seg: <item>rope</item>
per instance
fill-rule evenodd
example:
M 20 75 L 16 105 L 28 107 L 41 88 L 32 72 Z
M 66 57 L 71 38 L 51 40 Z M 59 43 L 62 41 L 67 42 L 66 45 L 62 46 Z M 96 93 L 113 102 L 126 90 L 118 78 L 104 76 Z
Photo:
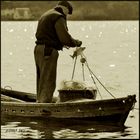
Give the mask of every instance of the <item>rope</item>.
M 84 55 L 82 51 L 81 55 L 81 59 L 84 59 L 84 62 L 83 60 L 81 61 L 82 65 L 83 81 L 84 79 L 85 81 L 84 68 L 84 63 L 85 63 L 88 69 L 92 79 L 96 87 L 96 88 L 100 95 L 101 99 L 102 99 L 101 93 L 100 92 L 93 77 L 93 75 L 96 79 L 108 93 L 114 98 L 116 97 L 114 96 L 113 96 L 111 92 L 107 89 L 97 77 L 90 68 L 87 62 L 85 55 Z M 73 69 L 72 76 L 71 80 L 73 80 L 74 76 L 75 68 L 76 67 L 77 55 L 76 55 Z
M 86 65 L 91 74 L 91 78 L 93 74 L 94 76 L 97 80 L 108 93 L 114 98 L 116 97 L 114 96 L 113 96 L 111 92 L 107 89 L 97 77 L 90 68 L 87 62 L 88 61 L 84 61 L 86 62 Z M 83 53 L 81 54 L 83 58 L 84 57 L 86 59 L 85 55 Z
M 89 72 L 93 81 L 98 92 L 102 100 L 102 96 L 99 90 L 93 77 L 90 71 Z
M 83 72 L 83 78 L 85 81 L 84 72 L 84 64 L 86 61 L 86 60 L 83 56 L 82 54 L 81 56 L 81 60 L 80 60 L 82 64 L 83 70 L 82 68 Z M 102 98 L 101 94 L 99 90 L 93 77 L 90 71 L 89 69 L 89 71 L 90 75 L 97 90 L 101 98 L 102 100 Z
M 87 62 L 86 60 L 86 64 L 88 68 L 92 75 L 94 75 L 94 76 L 102 86 L 111 96 L 115 98 L 116 97 L 112 95 L 112 94 L 101 82 L 91 70 L 89 67 L 88 63 Z
M 82 62 L 82 69 L 83 81 L 85 81 L 85 77 L 84 70 L 84 64 Z
M 75 69 L 77 57 L 76 55 L 75 60 L 73 70 L 72 76 L 71 80 L 73 80 Z

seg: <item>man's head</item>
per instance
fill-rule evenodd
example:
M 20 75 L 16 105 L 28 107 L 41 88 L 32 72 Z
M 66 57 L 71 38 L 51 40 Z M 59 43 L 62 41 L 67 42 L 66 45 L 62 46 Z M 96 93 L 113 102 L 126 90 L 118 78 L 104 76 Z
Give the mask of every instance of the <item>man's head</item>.
M 59 1 L 57 5 L 58 6 L 62 7 L 66 7 L 68 10 L 68 14 L 72 14 L 73 8 L 70 2 L 66 1 Z

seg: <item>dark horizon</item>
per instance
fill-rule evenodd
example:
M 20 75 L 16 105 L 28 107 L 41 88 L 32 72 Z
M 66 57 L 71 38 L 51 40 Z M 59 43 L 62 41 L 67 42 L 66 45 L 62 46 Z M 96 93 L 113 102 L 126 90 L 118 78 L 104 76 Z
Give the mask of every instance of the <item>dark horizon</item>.
M 138 20 L 139 18 L 139 1 L 69 1 L 72 3 L 74 11 L 73 12 L 72 16 L 69 16 L 68 19 L 71 20 Z M 1 1 L 1 20 L 18 20 L 13 17 L 14 13 L 14 9 L 19 8 L 23 9 L 24 8 L 28 8 L 30 12 L 30 16 L 27 19 L 21 16 L 22 17 L 17 17 L 19 21 L 20 20 L 38 20 L 39 17 L 46 11 L 54 7 L 57 3 L 57 1 Z M 21 11 L 20 13 L 18 9 L 19 14 L 21 15 Z M 8 12 L 9 9 L 9 14 Z

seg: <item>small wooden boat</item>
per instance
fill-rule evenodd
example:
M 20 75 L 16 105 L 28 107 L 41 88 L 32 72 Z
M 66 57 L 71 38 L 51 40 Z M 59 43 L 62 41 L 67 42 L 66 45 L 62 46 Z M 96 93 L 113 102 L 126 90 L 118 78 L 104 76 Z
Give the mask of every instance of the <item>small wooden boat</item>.
M 50 103 L 35 103 L 36 99 L 35 94 L 28 93 L 22 92 L 3 89 L 1 87 L 1 94 L 5 95 L 10 97 L 19 99 L 18 101 L 1 101 L 1 114 L 4 115 L 12 116 L 29 117 L 38 118 L 66 119 L 85 120 L 92 121 L 96 121 L 104 123 L 119 125 L 124 125 L 129 113 L 133 108 L 136 101 L 136 95 L 130 95 L 126 97 L 111 99 L 97 100 L 89 98 L 85 98 L 72 100 L 68 100 L 64 102 Z M 26 102 L 20 102 L 19 100 L 22 100 Z

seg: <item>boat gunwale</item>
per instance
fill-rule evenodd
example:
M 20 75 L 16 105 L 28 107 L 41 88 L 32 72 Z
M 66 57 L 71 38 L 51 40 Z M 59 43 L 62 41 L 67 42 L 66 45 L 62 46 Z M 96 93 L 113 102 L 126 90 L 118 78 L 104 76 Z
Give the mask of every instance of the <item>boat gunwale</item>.
M 135 100 L 136 95 L 135 94 L 133 95 L 128 95 L 127 97 L 123 97 L 112 99 L 108 99 L 96 100 L 92 100 L 92 98 L 89 102 L 89 100 L 87 101 L 73 102 L 67 102 L 69 101 L 65 102 L 51 103 L 44 103 L 30 102 L 11 102 L 1 101 L 1 105 L 9 105 L 7 104 L 11 105 L 15 105 L 30 106 L 34 105 L 37 106 L 57 106 L 70 105 L 74 105 L 89 104 L 103 103 L 104 101 L 104 103 L 109 102 L 115 102 L 124 101 L 128 99 L 132 99 L 134 100 L 133 103 Z

